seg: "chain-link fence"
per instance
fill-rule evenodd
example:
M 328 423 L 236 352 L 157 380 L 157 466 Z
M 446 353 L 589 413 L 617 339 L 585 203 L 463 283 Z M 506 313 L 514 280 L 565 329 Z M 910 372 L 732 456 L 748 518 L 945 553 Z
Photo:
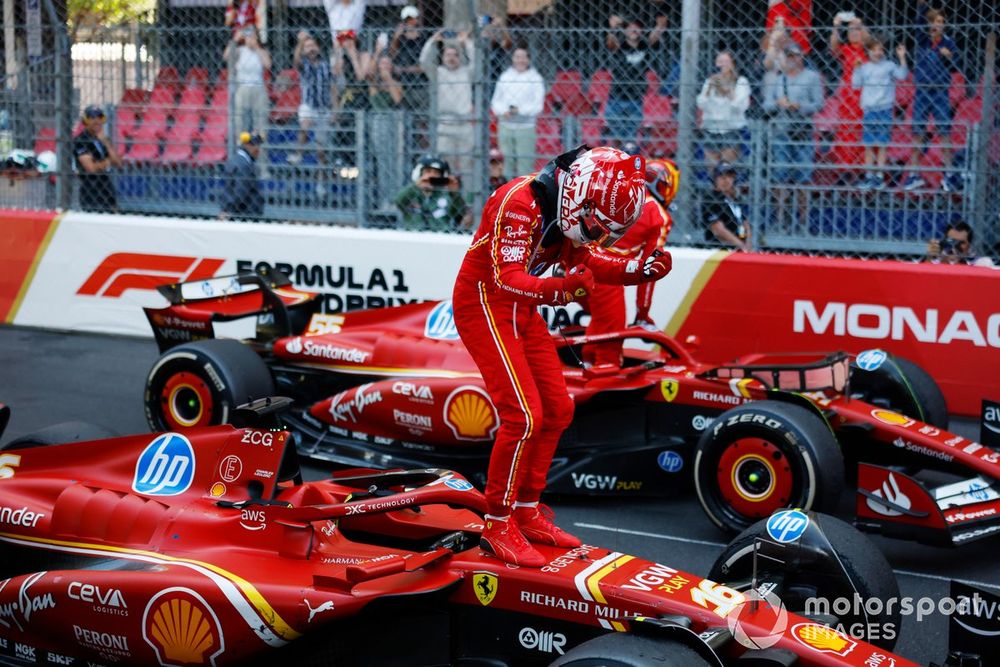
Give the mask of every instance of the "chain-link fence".
M 348 0 L 214 3 L 197 0 L 160 0 L 155 23 L 78 32 L 63 58 L 56 29 L 44 28 L 50 56 L 28 58 L 17 48 L 38 26 L 4 25 L 6 82 L 0 116 L 0 147 L 34 150 L 52 171 L 50 152 L 66 159 L 49 178 L 3 182 L 0 206 L 70 206 L 138 212 L 261 218 L 416 229 L 466 230 L 474 223 L 485 197 L 503 179 L 536 169 L 555 155 L 580 143 L 623 145 L 634 141 L 645 155 L 673 157 L 683 169 L 672 243 L 718 244 L 708 224 L 720 201 L 749 223 L 753 247 L 851 254 L 922 254 L 950 223 L 970 223 L 980 254 L 1000 253 L 996 63 L 997 8 L 969 2 L 949 3 L 945 14 L 920 3 L 860 2 L 853 6 L 805 1 L 718 3 L 520 1 L 395 4 Z M 720 193 L 729 171 L 734 172 L 735 191 Z M 435 161 L 420 156 L 435 152 L 450 166 L 450 175 Z

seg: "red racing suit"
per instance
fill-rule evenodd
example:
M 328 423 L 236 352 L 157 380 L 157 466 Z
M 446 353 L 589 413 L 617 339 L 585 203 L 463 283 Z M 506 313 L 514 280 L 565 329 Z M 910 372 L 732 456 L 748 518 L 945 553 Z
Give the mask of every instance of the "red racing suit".
M 459 271 L 453 294 L 454 322 L 463 341 L 477 365 L 501 420 L 491 456 L 485 493 L 491 516 L 507 517 L 516 503 L 533 503 L 539 500 L 559 437 L 572 419 L 575 404 L 569 397 L 556 347 L 536 306 L 543 304 L 564 304 L 568 299 L 561 277 L 538 278 L 548 267 L 564 261 L 570 267 L 585 263 L 596 279 L 607 283 L 636 284 L 642 280 L 641 261 L 586 246 L 576 247 L 563 236 L 552 216 L 543 216 L 543 194 L 532 188 L 533 175 L 514 179 L 495 191 L 484 206 L 481 222 Z
M 647 197 L 639 219 L 609 251 L 633 258 L 645 258 L 655 250 L 663 250 L 672 225 L 671 214 L 655 199 Z M 626 325 L 626 309 L 624 287 L 620 284 L 609 284 L 598 281 L 589 300 L 591 319 L 586 331 L 589 336 L 622 330 Z M 588 345 L 584 350 L 584 359 L 594 364 L 621 364 L 622 343 L 618 342 Z M 656 282 L 644 282 L 637 285 L 636 310 L 636 320 L 649 320 L 649 312 Z

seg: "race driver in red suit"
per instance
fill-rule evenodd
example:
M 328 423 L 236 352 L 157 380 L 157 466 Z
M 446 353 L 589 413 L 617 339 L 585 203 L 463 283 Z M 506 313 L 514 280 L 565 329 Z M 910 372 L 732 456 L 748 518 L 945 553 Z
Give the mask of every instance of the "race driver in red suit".
M 646 161 L 646 177 L 647 197 L 639 219 L 609 251 L 636 258 L 648 256 L 655 250 L 663 250 L 672 226 L 672 219 L 668 209 L 679 188 L 680 173 L 675 163 L 668 159 L 651 159 Z M 597 335 L 622 330 L 626 324 L 625 288 L 620 284 L 609 284 L 598 281 L 587 305 L 591 318 L 586 331 L 588 335 Z M 621 365 L 622 341 L 588 345 L 584 351 L 584 360 L 595 365 Z M 653 330 L 657 327 L 649 315 L 655 283 L 646 281 L 636 287 L 636 315 L 632 325 Z
M 486 492 L 488 511 L 480 547 L 508 563 L 541 568 L 547 560 L 530 542 L 570 548 L 581 545 L 579 539 L 553 525 L 550 510 L 538 503 L 559 437 L 572 419 L 574 404 L 568 395 L 555 345 L 536 307 L 541 304 L 560 305 L 589 296 L 596 280 L 632 284 L 657 280 L 670 272 L 670 254 L 658 254 L 638 259 L 608 253 L 600 248 L 615 243 L 638 218 L 645 199 L 644 159 L 613 148 L 584 146 L 556 158 L 537 174 L 519 177 L 496 189 L 485 205 L 480 224 L 458 274 L 453 295 L 454 320 L 460 336 L 478 366 L 501 420 L 489 464 Z M 570 268 L 564 277 L 539 277 L 549 268 L 562 262 Z

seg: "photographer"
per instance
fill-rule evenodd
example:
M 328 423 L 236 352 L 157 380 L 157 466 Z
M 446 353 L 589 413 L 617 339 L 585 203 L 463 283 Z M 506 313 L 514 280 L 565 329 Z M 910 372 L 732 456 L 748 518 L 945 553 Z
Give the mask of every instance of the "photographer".
M 469 222 L 466 204 L 459 192 L 461 185 L 459 179 L 451 174 L 449 164 L 439 156 L 431 154 L 423 156 L 418 160 L 411 175 L 413 183 L 398 193 L 394 202 L 402 216 L 403 228 L 411 230 L 453 231 Z
M 974 266 L 994 267 L 994 263 L 990 257 L 978 257 L 972 246 L 974 234 L 969 224 L 961 220 L 956 220 L 946 226 L 944 235 L 942 239 L 933 239 L 929 241 L 925 261 L 932 263 L 953 264 L 964 264 Z

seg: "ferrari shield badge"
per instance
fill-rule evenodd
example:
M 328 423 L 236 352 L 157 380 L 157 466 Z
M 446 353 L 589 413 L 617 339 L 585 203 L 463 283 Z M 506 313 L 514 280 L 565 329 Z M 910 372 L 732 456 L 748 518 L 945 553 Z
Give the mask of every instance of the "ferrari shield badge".
M 475 595 L 482 605 L 487 606 L 491 603 L 496 594 L 498 585 L 498 578 L 495 574 L 488 572 L 475 572 L 473 578 L 473 583 Z
M 679 388 L 679 383 L 675 380 L 670 379 L 666 380 L 662 380 L 660 384 L 661 393 L 666 402 L 672 402 L 677 396 Z

